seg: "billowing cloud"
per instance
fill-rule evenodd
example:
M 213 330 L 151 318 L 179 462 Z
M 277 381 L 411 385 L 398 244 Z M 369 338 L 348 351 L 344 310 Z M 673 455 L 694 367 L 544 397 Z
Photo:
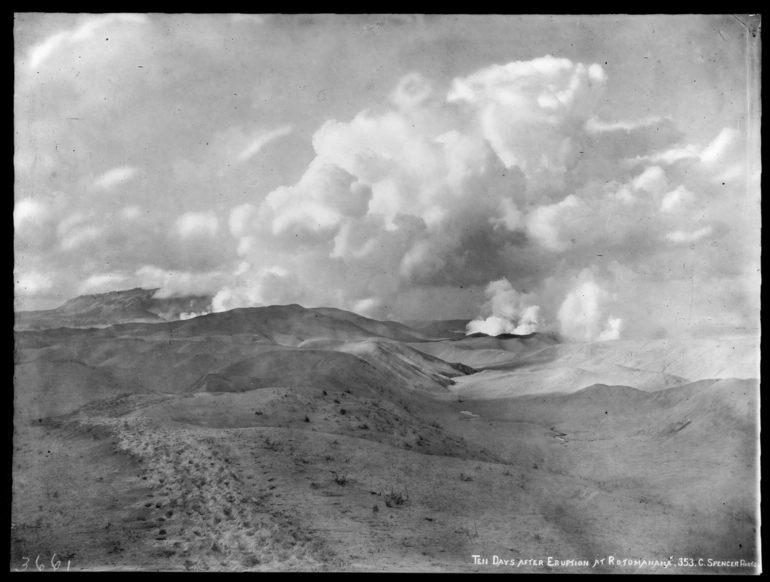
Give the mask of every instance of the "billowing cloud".
M 261 269 L 255 272 L 249 271 L 249 265 L 241 265 L 237 278 L 240 279 L 234 287 L 225 286 L 215 295 L 212 304 L 214 313 L 242 307 L 260 306 L 278 303 L 291 303 L 300 298 L 298 280 L 285 269 L 279 266 L 274 266 Z
M 102 293 L 121 288 L 125 283 L 127 278 L 125 273 L 115 272 L 99 274 L 90 276 L 81 284 L 78 290 L 78 294 L 87 294 Z
M 21 273 L 16 276 L 15 285 L 15 292 L 20 295 L 33 296 L 49 291 L 53 285 L 53 281 L 45 274 L 33 271 Z
M 300 233 L 321 236 L 334 234 L 345 218 L 357 218 L 366 213 L 371 194 L 371 189 L 357 180 L 352 174 L 336 165 L 322 163 L 317 158 L 295 187 L 282 187 L 272 192 L 266 199 L 266 204 L 275 212 L 272 224 L 273 233 L 278 236 L 288 233 Z
M 470 334 L 479 332 L 494 336 L 502 334 L 511 334 L 524 335 L 532 333 L 538 330 L 541 324 L 540 315 L 540 307 L 535 304 L 537 297 L 533 294 L 527 294 L 516 291 L 508 280 L 503 278 L 488 285 L 485 291 L 487 301 L 482 308 L 482 313 L 480 317 L 468 323 L 466 332 Z
M 676 212 L 681 210 L 694 201 L 696 197 L 694 193 L 689 191 L 684 185 L 679 185 L 677 188 L 667 193 L 662 199 L 660 208 L 662 212 Z
M 132 167 L 124 166 L 111 169 L 100 176 L 93 182 L 92 187 L 96 189 L 108 190 L 121 183 L 125 182 L 133 177 L 137 173 L 137 169 Z
M 668 233 L 665 235 L 666 240 L 677 243 L 690 243 L 695 242 L 706 237 L 712 233 L 714 229 L 710 226 L 708 226 L 697 230 L 688 232 L 679 230 Z
M 506 167 L 518 166 L 530 180 L 538 181 L 565 172 L 567 166 L 575 161 L 576 145 L 570 137 L 570 124 L 588 115 L 602 95 L 607 76 L 599 63 L 588 66 L 548 55 L 531 61 L 518 61 L 503 65 L 495 65 L 454 81 L 448 96 L 449 102 L 469 105 L 475 111 L 482 133 Z
M 219 229 L 219 221 L 214 212 L 187 212 L 180 216 L 176 221 L 175 226 L 177 234 L 184 239 L 193 237 L 206 236 L 210 237 L 215 235 Z
M 92 225 L 87 225 L 83 226 L 76 226 L 68 230 L 67 234 L 63 236 L 61 243 L 61 249 L 65 251 L 70 251 L 76 249 L 84 244 L 97 239 L 105 232 L 105 228 L 100 226 Z
M 258 135 L 237 155 L 236 160 L 238 163 L 242 163 L 250 159 L 269 143 L 281 137 L 288 135 L 292 132 L 292 126 L 285 126 L 269 131 L 263 132 Z
M 549 57 L 487 68 L 453 80 L 443 95 L 432 82 L 417 73 L 404 78 L 389 96 L 394 107 L 362 112 L 348 122 L 329 120 L 312 136 L 316 155 L 296 185 L 283 186 L 269 193 L 261 203 L 246 203 L 231 209 L 229 231 L 238 240 L 237 252 L 256 269 L 248 290 L 229 286 L 219 295 L 219 307 L 265 302 L 262 280 L 274 267 L 266 248 L 283 248 L 286 272 L 276 276 L 282 281 L 293 274 L 292 298 L 312 304 L 327 301 L 381 315 L 408 296 L 428 295 L 443 285 L 457 285 L 457 295 L 467 288 L 479 304 L 486 289 L 481 315 L 469 326 L 469 332 L 528 333 L 540 328 L 545 317 L 558 319 L 567 338 L 584 341 L 616 338 L 635 319 L 603 312 L 612 294 L 580 272 L 593 273 L 597 257 L 645 255 L 654 270 L 666 264 L 670 244 L 696 242 L 715 232 L 713 211 L 705 205 L 710 175 L 730 161 L 724 137 L 693 151 L 723 152 L 690 159 L 699 165 L 691 175 L 668 163 L 655 163 L 652 158 L 676 147 L 681 136 L 670 119 L 657 117 L 622 121 L 602 121 L 593 111 L 608 79 L 602 67 Z M 340 276 L 335 293 L 321 292 L 310 282 L 324 271 Z M 534 293 L 521 295 L 505 274 L 513 270 Z M 542 306 L 534 291 L 560 269 Z M 595 150 L 604 156 L 601 167 L 581 154 Z M 586 170 L 600 169 L 598 180 Z
M 136 219 L 140 217 L 142 213 L 141 209 L 138 206 L 132 205 L 124 207 L 121 211 L 121 215 L 123 219 L 130 221 Z
M 71 50 L 78 44 L 93 38 L 97 32 L 117 23 L 144 24 L 149 21 L 146 16 L 138 14 L 109 14 L 90 18 L 74 29 L 57 32 L 42 42 L 37 44 L 30 48 L 26 56 L 26 64 L 29 69 L 33 70 L 38 68 L 53 55 L 65 51 Z
M 27 223 L 38 223 L 49 213 L 46 205 L 37 200 L 28 197 L 21 200 L 15 205 L 13 215 L 15 229 L 23 228 Z
M 623 326 L 623 320 L 607 312 L 607 302 L 612 299 L 611 295 L 594 280 L 594 275 L 590 269 L 584 269 L 577 278 L 575 285 L 567 295 L 558 312 L 557 317 L 561 325 L 562 336 L 574 341 L 602 341 L 618 339 Z
M 449 31 L 440 19 L 396 27 L 382 26 L 375 35 L 348 35 L 344 24 L 296 27 L 289 16 L 269 27 L 230 16 L 154 15 L 18 15 L 17 26 L 15 249 L 19 274 L 45 273 L 53 284 L 34 284 L 41 305 L 74 296 L 83 289 L 160 286 L 164 294 L 207 293 L 218 297 L 217 308 L 292 302 L 340 307 L 382 318 L 473 318 L 499 333 L 561 325 L 562 310 L 573 338 L 641 337 L 747 328 L 758 312 L 761 203 L 758 134 L 746 102 L 743 43 L 704 44 L 700 20 L 681 35 L 701 45 L 681 45 L 677 59 L 657 58 L 654 70 L 630 75 L 623 54 L 614 55 L 617 33 L 584 19 L 575 36 L 593 32 L 601 52 L 549 54 L 553 46 L 534 21 L 520 24 L 494 18 L 494 26 L 528 35 L 539 58 L 509 62 L 510 46 L 483 42 L 485 33 Z M 508 318 L 484 291 L 501 279 L 509 282 L 516 314 Z M 687 57 L 721 51 L 733 55 L 720 65 Z M 467 36 L 463 51 L 450 50 L 444 39 Z M 643 48 L 660 57 L 671 45 L 657 43 Z M 579 275 L 588 268 L 599 291 Z M 720 98 L 713 94 L 713 78 L 720 78 Z M 679 83 L 682 71 L 699 80 Z M 309 54 L 335 66 L 318 67 Z M 580 299 L 581 284 L 592 299 Z M 352 45 L 338 52 L 339 39 Z
M 131 277 L 142 281 L 142 285 L 149 288 L 160 288 L 155 297 L 160 298 L 191 295 L 204 295 L 213 294 L 214 290 L 221 287 L 225 278 L 221 273 L 215 271 L 199 273 L 190 271 L 172 270 L 166 270 L 150 265 L 146 265 L 133 272 Z

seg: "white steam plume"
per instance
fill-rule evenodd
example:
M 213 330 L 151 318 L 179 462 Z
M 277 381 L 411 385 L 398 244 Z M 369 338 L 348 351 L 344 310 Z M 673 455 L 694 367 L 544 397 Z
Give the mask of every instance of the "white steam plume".
M 624 324 L 623 320 L 606 312 L 606 305 L 612 298 L 611 294 L 598 285 L 593 278 L 593 274 L 590 269 L 586 269 L 579 275 L 577 284 L 567 295 L 559 310 L 558 315 L 563 336 L 573 341 L 602 341 L 618 339 Z
M 537 331 L 541 324 L 539 311 L 540 307 L 535 304 L 536 298 L 534 294 L 518 293 L 507 279 L 503 278 L 489 283 L 485 291 L 487 300 L 482 309 L 482 315 L 467 324 L 466 334 L 483 333 L 493 336 L 504 334 L 526 335 Z

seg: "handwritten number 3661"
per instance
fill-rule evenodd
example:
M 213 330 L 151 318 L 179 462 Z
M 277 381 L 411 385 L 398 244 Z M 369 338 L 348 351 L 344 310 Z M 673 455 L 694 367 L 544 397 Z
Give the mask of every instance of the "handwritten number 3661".
M 54 553 L 51 559 L 51 565 L 54 571 L 56 571 L 60 568 L 61 564 L 61 560 L 55 561 L 56 554 Z M 38 555 L 35 561 L 35 565 L 38 571 L 43 571 L 45 568 L 45 564 L 41 564 L 39 561 L 40 556 Z M 14 571 L 26 571 L 30 560 L 31 559 L 27 557 L 23 557 L 24 562 L 22 570 L 15 568 Z M 70 562 L 68 559 L 67 566 L 67 572 L 70 568 Z

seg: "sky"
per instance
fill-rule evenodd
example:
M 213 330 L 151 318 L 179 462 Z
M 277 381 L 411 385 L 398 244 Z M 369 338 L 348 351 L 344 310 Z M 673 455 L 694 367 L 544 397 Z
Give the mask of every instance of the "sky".
M 337 307 L 382 320 L 473 319 L 466 331 L 496 334 L 554 330 L 573 342 L 756 333 L 759 324 L 761 227 L 759 112 L 759 39 L 732 15 L 596 16 L 15 14 L 14 276 L 16 310 L 51 309 L 78 295 L 138 287 L 159 288 L 158 297 L 211 294 L 213 311 L 276 304 Z

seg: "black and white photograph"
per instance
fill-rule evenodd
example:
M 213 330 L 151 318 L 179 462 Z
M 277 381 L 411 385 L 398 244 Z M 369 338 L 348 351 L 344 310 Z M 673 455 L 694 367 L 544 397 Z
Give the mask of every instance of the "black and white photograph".
M 761 14 L 403 14 L 87 13 L 15 12 L 13 24 L 13 394 L 9 398 L 10 572 L 370 572 L 761 575 L 760 449 L 761 231 Z

